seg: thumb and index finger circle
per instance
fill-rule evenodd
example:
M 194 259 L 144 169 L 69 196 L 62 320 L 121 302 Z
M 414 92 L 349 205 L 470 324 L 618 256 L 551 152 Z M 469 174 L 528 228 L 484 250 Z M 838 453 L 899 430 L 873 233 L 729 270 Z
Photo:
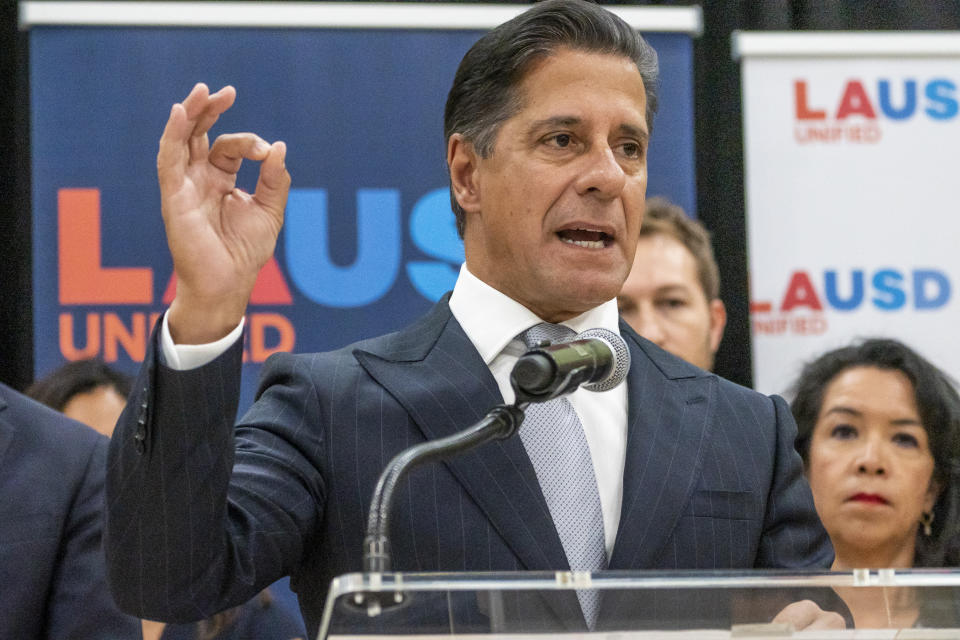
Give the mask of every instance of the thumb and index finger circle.
M 259 177 L 254 195 L 254 199 L 263 206 L 281 216 L 285 208 L 291 182 L 291 177 L 285 166 L 286 144 L 280 140 L 271 145 L 267 154 L 261 165 Z
M 208 157 L 208 161 L 219 169 L 228 173 L 237 173 L 244 159 L 259 161 L 264 161 L 270 152 L 271 145 L 254 133 L 232 133 L 222 135 L 217 138 L 211 148 Z

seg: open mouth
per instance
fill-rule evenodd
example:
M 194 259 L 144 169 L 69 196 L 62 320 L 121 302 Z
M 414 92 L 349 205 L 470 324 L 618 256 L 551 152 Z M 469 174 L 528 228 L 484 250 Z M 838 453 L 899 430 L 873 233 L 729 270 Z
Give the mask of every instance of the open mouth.
M 565 243 L 570 244 L 589 249 L 602 249 L 609 246 L 613 243 L 613 237 L 605 232 L 598 230 L 586 228 L 574 228 L 570 229 L 564 229 L 557 232 L 557 236 Z

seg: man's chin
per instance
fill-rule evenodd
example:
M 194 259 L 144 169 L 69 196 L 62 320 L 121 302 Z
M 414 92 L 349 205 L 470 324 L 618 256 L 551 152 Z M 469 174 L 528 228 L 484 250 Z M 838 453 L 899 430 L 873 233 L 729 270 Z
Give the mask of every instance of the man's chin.
M 568 280 L 570 293 L 585 304 L 587 309 L 594 307 L 616 297 L 619 293 L 626 278 L 626 273 L 622 279 L 614 276 L 608 271 L 588 273 L 580 273 Z
M 587 311 L 615 298 L 619 291 L 622 284 L 610 278 L 607 273 L 605 277 L 591 278 L 573 277 L 560 281 L 550 287 L 552 294 L 548 296 L 543 296 L 544 305 L 558 310 L 568 317 L 573 317 Z

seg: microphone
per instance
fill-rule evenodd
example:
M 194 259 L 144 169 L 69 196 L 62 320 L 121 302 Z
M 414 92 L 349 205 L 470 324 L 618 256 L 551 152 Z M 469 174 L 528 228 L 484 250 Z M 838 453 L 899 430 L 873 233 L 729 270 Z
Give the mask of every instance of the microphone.
M 620 336 L 606 329 L 597 328 L 584 331 L 570 341 L 537 348 L 529 351 L 518 359 L 511 373 L 511 383 L 517 395 L 517 402 L 543 402 L 574 391 L 582 385 L 589 391 L 604 391 L 614 388 L 625 379 L 630 365 L 630 355 L 626 343 Z

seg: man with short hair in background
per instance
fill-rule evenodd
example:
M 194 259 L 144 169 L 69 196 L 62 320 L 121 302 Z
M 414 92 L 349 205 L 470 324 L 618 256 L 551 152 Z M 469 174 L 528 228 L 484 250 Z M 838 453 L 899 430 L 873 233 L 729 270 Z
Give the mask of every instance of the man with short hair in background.
M 726 322 L 726 309 L 719 297 L 720 279 L 708 232 L 700 223 L 687 216 L 681 207 L 659 197 L 648 200 L 632 269 L 617 298 L 620 315 L 639 334 L 666 350 L 705 370 L 712 370 L 715 354 L 722 338 Z

